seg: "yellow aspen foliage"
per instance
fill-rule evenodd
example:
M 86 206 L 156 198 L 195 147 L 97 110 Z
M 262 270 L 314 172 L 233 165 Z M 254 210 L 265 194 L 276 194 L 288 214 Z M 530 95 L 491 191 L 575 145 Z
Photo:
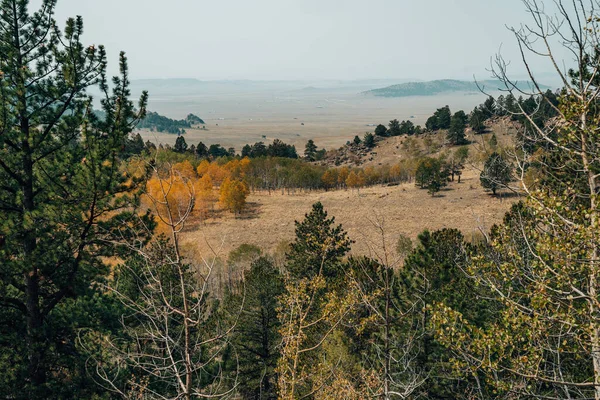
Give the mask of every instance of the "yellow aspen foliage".
M 210 167 L 210 162 L 207 160 L 205 159 L 201 161 L 196 170 L 197 174 L 201 177 L 205 175 L 208 171 Z
M 402 171 L 400 164 L 394 164 L 390 169 L 390 178 L 391 178 L 393 182 L 399 182 L 401 177 Z
M 211 178 L 214 184 L 218 186 L 226 178 L 230 175 L 229 171 L 223 166 L 218 165 L 218 163 L 214 162 L 209 162 L 208 160 L 204 160 L 197 166 L 197 174 L 201 177 L 208 174 Z
M 349 173 L 350 173 L 348 168 L 347 167 L 343 167 L 339 169 L 338 174 L 338 184 L 342 185 L 346 185 L 346 180 L 348 179 Z
M 337 175 L 337 171 L 334 169 L 330 169 L 326 171 L 325 172 L 321 179 L 326 189 L 328 189 L 332 188 L 336 186 L 338 177 Z
M 214 184 L 218 186 L 227 178 L 230 176 L 229 172 L 222 166 L 215 162 L 211 162 L 206 172 L 211 178 Z
M 376 183 L 379 179 L 381 175 L 380 171 L 378 171 L 372 166 L 367 166 L 364 170 L 364 175 L 365 183 L 362 184 L 372 184 Z
M 367 183 L 367 178 L 364 172 L 363 171 L 359 171 L 357 175 L 357 179 L 356 186 L 357 188 L 364 187 Z
M 158 222 L 160 231 L 164 231 L 171 226 L 175 229 L 179 229 L 181 225 L 193 210 L 195 202 L 195 189 L 190 181 L 172 171 L 167 177 L 153 176 L 148 182 L 146 186 L 146 193 L 144 197 L 144 202 L 154 213 Z
M 355 171 L 351 171 L 345 181 L 346 186 L 352 189 L 359 187 L 358 183 L 359 181 L 358 175 L 357 175 Z
M 173 165 L 173 171 L 181 176 L 186 179 L 191 180 L 195 179 L 197 176 L 196 172 L 192 164 L 187 160 L 184 161 Z
M 213 205 L 216 199 L 215 196 L 213 184 L 211 177 L 207 173 L 195 182 L 196 202 L 196 209 L 200 214 L 201 217 L 204 221 L 208 216 L 209 210 L 213 208 Z
M 244 157 L 241 161 L 240 159 L 240 166 L 242 174 L 245 175 L 248 171 L 250 167 L 251 163 L 251 161 L 248 157 Z
M 246 199 L 249 193 L 247 185 L 245 182 L 233 179 L 227 178 L 223 182 L 220 189 L 220 196 L 219 201 L 224 208 L 236 214 L 241 213 L 246 203 Z
M 250 166 L 251 160 L 246 157 L 240 160 L 236 159 L 229 162 L 222 167 L 227 172 L 229 177 L 233 179 L 243 180 Z

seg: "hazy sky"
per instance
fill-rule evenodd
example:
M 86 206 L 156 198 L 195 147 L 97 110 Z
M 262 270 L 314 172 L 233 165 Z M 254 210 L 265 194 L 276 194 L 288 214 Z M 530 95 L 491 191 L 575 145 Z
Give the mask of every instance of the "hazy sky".
M 375 78 L 418 79 L 458 78 L 471 79 L 475 73 L 478 79 L 488 78 L 487 68 L 491 57 L 502 47 L 502 53 L 514 62 L 514 74 L 522 73 L 514 39 L 505 26 L 530 21 L 520 0 L 58 0 L 57 20 L 63 24 L 68 16 L 82 15 L 85 23 L 84 42 L 105 45 L 109 53 L 111 70 L 115 68 L 119 50 L 128 52 L 132 78 L 159 78 L 186 77 L 202 79 L 356 79 Z M 539 71 L 550 71 L 548 64 L 535 65 Z M 31 0 L 31 6 L 39 5 L 40 0 Z

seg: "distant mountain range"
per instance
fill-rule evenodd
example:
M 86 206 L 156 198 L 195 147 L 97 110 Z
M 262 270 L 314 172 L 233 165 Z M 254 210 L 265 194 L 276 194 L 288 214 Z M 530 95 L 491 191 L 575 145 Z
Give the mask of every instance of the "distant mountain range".
M 487 91 L 494 92 L 504 88 L 503 83 L 497 80 L 489 80 L 481 81 L 477 83 L 468 81 L 452 80 L 449 79 L 445 80 L 437 80 L 425 82 L 411 82 L 393 85 L 378 89 L 373 89 L 362 93 L 382 97 L 398 97 L 421 96 L 431 96 L 445 93 L 468 92 L 480 92 L 480 87 Z M 522 81 L 524 82 L 518 82 L 517 86 L 521 89 L 526 90 L 530 89 L 530 82 Z M 548 86 L 542 86 L 542 89 L 548 89 Z

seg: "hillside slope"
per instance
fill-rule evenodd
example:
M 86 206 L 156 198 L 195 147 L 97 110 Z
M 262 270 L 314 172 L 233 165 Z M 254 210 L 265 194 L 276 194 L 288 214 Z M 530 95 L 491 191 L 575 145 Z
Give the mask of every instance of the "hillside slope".
M 447 79 L 445 80 L 437 80 L 425 82 L 412 82 L 399 84 L 377 89 L 370 90 L 362 93 L 380 97 L 398 97 L 421 96 L 432 96 L 444 93 L 452 93 L 456 92 L 475 93 L 480 92 L 482 88 L 487 91 L 495 92 L 504 87 L 501 81 L 495 80 L 487 80 L 479 82 L 454 80 Z M 517 83 L 518 87 L 525 90 L 529 89 L 529 84 L 526 82 Z M 543 88 L 547 88 L 545 85 Z

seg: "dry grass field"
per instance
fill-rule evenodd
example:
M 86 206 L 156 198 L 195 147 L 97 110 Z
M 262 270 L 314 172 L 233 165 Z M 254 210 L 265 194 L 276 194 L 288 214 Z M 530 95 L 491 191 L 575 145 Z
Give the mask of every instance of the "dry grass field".
M 480 187 L 478 171 L 472 169 L 464 173 L 461 183 L 450 183 L 447 188 L 434 197 L 409 183 L 393 187 L 375 187 L 354 191 L 315 192 L 291 195 L 256 193 L 248 197 L 248 213 L 238 218 L 229 213 L 218 213 L 218 217 L 209 219 L 205 223 L 195 222 L 189 225 L 184 234 L 183 243 L 189 253 L 211 256 L 209 245 L 220 250 L 219 255 L 225 259 L 229 251 L 244 243 L 257 245 L 268 252 L 273 251 L 280 242 L 293 240 L 294 234 L 294 221 L 302 219 L 305 213 L 309 212 L 313 203 L 321 201 L 331 217 L 336 216 L 336 222 L 341 223 L 355 242 L 352 250 L 353 254 L 368 254 L 371 246 L 378 246 L 382 241 L 372 222 L 377 219 L 383 219 L 385 224 L 386 241 L 394 247 L 399 234 L 415 238 L 424 229 L 435 230 L 445 228 L 458 228 L 469 238 L 478 233 L 480 229 L 487 231 L 493 224 L 501 222 L 503 216 L 516 197 L 493 198 Z
M 191 220 L 184 233 L 183 244 L 188 254 L 211 257 L 211 247 L 224 259 L 231 250 L 244 243 L 254 244 L 271 253 L 280 243 L 292 240 L 294 236 L 294 220 L 301 220 L 315 202 L 321 201 L 331 217 L 335 216 L 355 242 L 353 254 L 368 254 L 371 246 L 377 246 L 382 242 L 371 222 L 376 219 L 384 219 L 387 244 L 394 247 L 400 233 L 414 239 L 425 229 L 458 228 L 468 237 L 489 229 L 494 223 L 498 223 L 515 198 L 493 198 L 480 187 L 477 166 L 482 160 L 477 160 L 465 172 L 461 183 L 452 183 L 435 197 L 409 183 L 393 187 L 373 187 L 355 191 L 311 192 L 288 195 L 279 193 L 253 193 L 248 197 L 248 210 L 239 218 L 217 209 L 207 221 Z M 296 89 L 273 87 L 268 90 L 237 90 L 232 93 L 227 85 L 223 90 L 204 93 L 174 94 L 171 89 L 159 96 L 150 96 L 150 109 L 172 118 L 183 118 L 191 112 L 205 119 L 207 130 L 189 129 L 185 137 L 189 146 L 201 141 L 208 145 L 217 143 L 227 148 L 234 147 L 238 152 L 244 144 L 262 141 L 268 144 L 276 138 L 295 145 L 299 153 L 303 152 L 306 141 L 312 138 L 320 148 L 332 149 L 340 147 L 356 135 L 361 137 L 380 123 L 386 124 L 392 119 L 408 119 L 422 126 L 434 110 L 447 104 L 455 111 L 462 109 L 468 112 L 485 99 L 484 95 L 459 93 L 425 97 L 383 98 L 361 95 L 356 87 L 331 90 L 314 88 Z M 390 164 L 414 156 L 405 144 L 406 137 L 389 138 L 374 149 L 377 154 L 365 159 L 364 165 Z M 443 146 L 444 134 L 430 135 L 429 141 L 438 144 L 435 150 L 428 149 L 424 137 L 417 139 L 421 155 L 434 155 L 446 150 Z M 143 138 L 158 143 L 174 144 L 176 135 L 142 131 Z M 501 145 L 510 142 L 509 127 L 495 126 L 494 130 Z M 489 134 L 474 137 L 473 152 L 489 138 Z
M 464 109 L 467 113 L 486 99 L 484 95 L 459 93 L 435 96 L 396 98 L 386 98 L 367 96 L 354 92 L 320 91 L 316 92 L 299 90 L 287 92 L 219 94 L 200 96 L 150 98 L 150 109 L 172 118 L 184 118 L 189 113 L 194 113 L 204 119 L 207 130 L 187 129 L 185 137 L 188 145 L 197 144 L 200 140 L 207 145 L 220 144 L 226 148 L 233 147 L 239 152 L 244 145 L 262 141 L 268 144 L 277 138 L 296 146 L 301 153 L 308 139 L 313 139 L 320 148 L 330 149 L 340 147 L 356 135 L 361 137 L 368 131 L 372 132 L 377 124 L 387 124 L 391 119 L 410 120 L 414 123 L 424 125 L 426 120 L 437 108 L 449 104 L 454 111 Z M 177 135 L 145 131 L 141 131 L 144 140 L 173 145 Z

